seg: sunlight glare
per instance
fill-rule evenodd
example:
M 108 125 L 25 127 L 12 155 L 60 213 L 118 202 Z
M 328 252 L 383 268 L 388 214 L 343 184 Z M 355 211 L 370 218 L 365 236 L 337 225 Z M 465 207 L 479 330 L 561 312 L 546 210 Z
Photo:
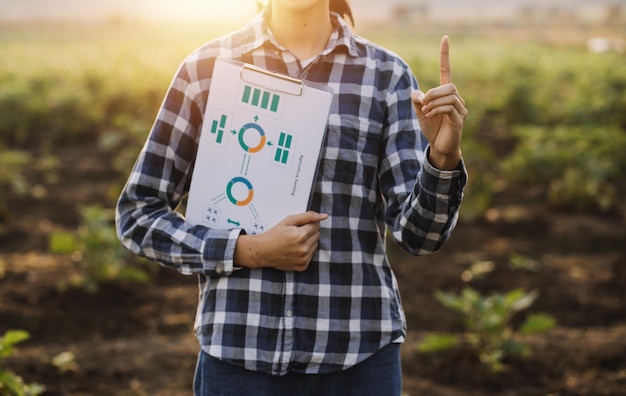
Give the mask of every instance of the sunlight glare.
M 147 18 L 163 20 L 166 19 L 190 19 L 194 20 L 201 19 L 207 20 L 222 19 L 240 19 L 244 20 L 248 19 L 257 12 L 256 4 L 256 0 L 154 0 L 148 2 L 144 2 L 145 7 L 136 7 L 139 9 L 134 10 L 138 15 L 142 15 Z
M 165 22 L 196 21 L 221 21 L 226 22 L 239 21 L 246 21 L 258 12 L 256 0 L 108 0 L 104 2 L 84 2 L 84 0 L 0 0 L 0 21 L 5 20 L 99 20 L 113 17 L 126 18 L 133 20 L 153 20 Z

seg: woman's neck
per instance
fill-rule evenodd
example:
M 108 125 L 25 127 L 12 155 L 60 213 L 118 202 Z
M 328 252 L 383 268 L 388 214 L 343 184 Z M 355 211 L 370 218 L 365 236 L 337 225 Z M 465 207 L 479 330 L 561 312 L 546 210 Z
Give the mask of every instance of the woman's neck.
M 332 25 L 327 2 L 320 1 L 311 7 L 306 8 L 286 7 L 277 6 L 277 4 L 272 4 L 271 15 L 269 25 L 272 32 L 281 45 L 282 45 L 302 61 L 316 56 L 326 48 L 329 39 L 332 32 Z

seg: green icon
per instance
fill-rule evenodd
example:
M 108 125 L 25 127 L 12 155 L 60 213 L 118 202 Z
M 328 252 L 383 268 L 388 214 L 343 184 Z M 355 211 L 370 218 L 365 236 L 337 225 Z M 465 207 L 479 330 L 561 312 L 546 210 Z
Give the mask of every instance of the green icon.
M 222 142 L 223 137 L 224 133 L 224 129 L 226 125 L 227 117 L 226 115 L 222 115 L 219 121 L 217 120 L 213 120 L 212 123 L 211 129 L 211 133 L 216 135 L 216 143 L 221 144 Z
M 235 205 L 240 206 L 244 206 L 248 205 L 252 201 L 254 194 L 254 190 L 252 184 L 246 179 L 242 177 L 235 177 L 228 182 L 226 192 L 229 201 Z M 232 190 L 234 185 L 239 183 L 243 184 L 247 189 L 247 196 L 243 199 L 237 199 L 234 195 Z
M 292 143 L 293 136 L 284 132 L 280 132 L 279 139 L 274 159 L 275 162 L 283 163 L 281 164 L 285 165 L 288 163 L 288 160 Z
M 271 92 L 262 90 L 258 88 L 254 88 L 250 86 L 246 85 L 243 92 L 242 98 L 242 102 L 250 105 L 274 112 L 277 112 L 280 101 L 280 96 Z
M 244 151 L 251 153 L 255 153 L 260 151 L 264 147 L 266 142 L 266 138 L 264 130 L 257 124 L 253 123 L 248 123 L 241 128 L 239 132 L 239 142 Z M 248 146 L 244 139 L 245 134 L 251 130 L 255 131 L 259 136 L 259 142 L 256 146 L 252 147 Z

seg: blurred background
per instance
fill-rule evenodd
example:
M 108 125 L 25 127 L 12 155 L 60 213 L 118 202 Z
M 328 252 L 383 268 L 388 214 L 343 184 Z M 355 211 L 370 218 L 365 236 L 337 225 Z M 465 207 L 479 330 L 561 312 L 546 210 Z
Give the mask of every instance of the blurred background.
M 453 79 L 471 111 L 464 132 L 463 151 L 470 177 L 457 230 L 441 251 L 428 257 L 409 257 L 390 244 L 389 251 L 400 285 L 408 322 L 408 337 L 403 349 L 405 395 L 626 395 L 626 84 L 626 0 L 438 0 L 351 0 L 357 33 L 398 53 L 410 64 L 424 90 L 438 85 L 438 51 L 441 34 L 450 35 Z M 138 0 L 95 2 L 72 0 L 0 0 L 0 395 L 189 395 L 198 346 L 192 329 L 197 299 L 197 280 L 133 257 L 118 245 L 112 221 L 114 204 L 151 126 L 169 82 L 183 58 L 201 44 L 241 26 L 258 11 L 254 0 Z

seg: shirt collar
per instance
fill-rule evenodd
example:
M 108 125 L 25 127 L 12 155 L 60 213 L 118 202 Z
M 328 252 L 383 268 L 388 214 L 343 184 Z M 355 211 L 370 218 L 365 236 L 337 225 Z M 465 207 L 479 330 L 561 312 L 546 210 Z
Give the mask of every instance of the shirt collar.
M 264 13 L 262 12 L 251 19 L 245 27 L 241 30 L 242 38 L 242 53 L 248 53 L 260 48 L 267 44 L 269 44 L 276 48 L 283 49 L 269 29 Z M 356 43 L 355 36 L 350 27 L 337 13 L 331 12 L 331 21 L 333 25 L 333 30 L 326 48 L 322 53 L 324 56 L 330 53 L 341 47 L 346 48 L 348 54 L 354 57 L 358 57 L 358 51 Z

